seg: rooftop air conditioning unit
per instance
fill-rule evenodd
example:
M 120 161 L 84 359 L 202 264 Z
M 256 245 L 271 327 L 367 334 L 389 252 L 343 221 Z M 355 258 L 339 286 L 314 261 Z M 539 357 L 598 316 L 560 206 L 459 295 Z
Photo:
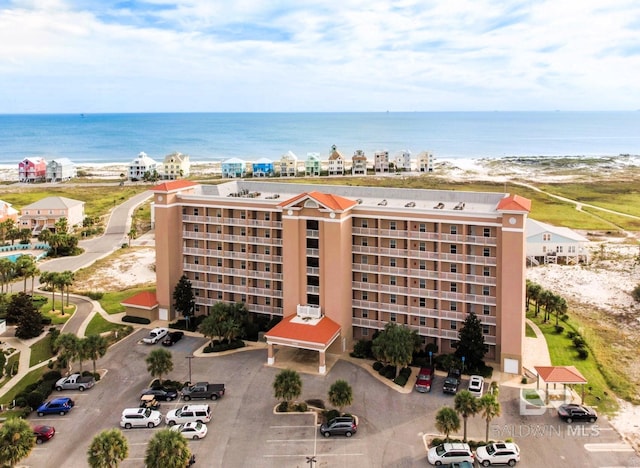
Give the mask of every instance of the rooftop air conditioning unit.
M 306 318 L 319 319 L 322 315 L 321 311 L 321 307 L 317 305 L 297 305 L 297 315 L 302 318 Z

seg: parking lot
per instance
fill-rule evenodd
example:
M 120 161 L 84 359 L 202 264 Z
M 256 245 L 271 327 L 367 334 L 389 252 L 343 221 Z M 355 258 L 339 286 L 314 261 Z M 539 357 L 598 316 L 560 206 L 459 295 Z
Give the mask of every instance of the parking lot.
M 314 414 L 274 414 L 273 380 L 280 369 L 266 366 L 266 350 L 253 350 L 217 357 L 192 358 L 192 380 L 226 384 L 226 395 L 216 402 L 206 401 L 211 406 L 213 416 L 205 439 L 188 442 L 197 459 L 196 466 L 217 467 L 309 467 L 308 457 L 315 457 L 315 467 L 365 466 L 370 467 L 423 467 L 427 465 L 424 438 L 425 434 L 437 434 L 434 425 L 435 414 L 440 407 L 453 404 L 453 398 L 440 392 L 441 377 L 437 378 L 431 393 L 399 393 L 380 382 L 361 367 L 345 361 L 338 361 L 326 376 L 302 374 L 302 399 L 323 399 L 326 403 L 329 386 L 338 379 L 345 379 L 353 387 L 354 403 L 345 409 L 359 417 L 358 433 L 350 438 L 340 436 L 325 438 L 319 434 Z M 92 390 L 84 392 L 54 392 L 54 396 L 71 396 L 77 404 L 67 416 L 30 417 L 30 422 L 55 425 L 57 433 L 52 440 L 35 448 L 22 465 L 36 467 L 87 467 L 86 452 L 93 437 L 104 429 L 118 427 L 123 408 L 138 406 L 140 393 L 151 381 L 144 362 L 146 355 L 158 345 L 146 345 L 139 343 L 146 331 L 140 330 L 113 347 L 97 364 L 109 372 Z M 503 387 L 500 393 L 502 416 L 492 421 L 492 435 L 512 436 L 521 447 L 522 459 L 518 466 L 526 467 L 607 466 L 640 466 L 640 458 L 625 445 L 604 419 L 597 421 L 597 434 L 591 425 L 584 425 L 582 431 L 567 433 L 565 424 L 552 414 L 525 418 L 518 413 L 518 389 Z M 186 337 L 171 348 L 175 370 L 167 377 L 176 380 L 188 381 L 188 356 L 206 342 L 202 338 Z M 125 467 L 142 466 L 147 442 L 157 429 L 123 429 L 129 443 L 129 457 L 121 466 Z M 475 439 L 484 439 L 485 422 L 478 416 L 469 420 L 469 436 Z M 161 402 L 160 410 L 164 415 L 168 410 L 181 406 L 184 402 Z M 546 434 L 534 433 L 536 427 L 548 427 Z

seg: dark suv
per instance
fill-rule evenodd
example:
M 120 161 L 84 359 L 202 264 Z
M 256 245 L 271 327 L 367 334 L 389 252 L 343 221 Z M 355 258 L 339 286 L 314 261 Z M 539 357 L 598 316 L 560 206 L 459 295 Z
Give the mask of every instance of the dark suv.
M 460 382 L 461 377 L 461 373 L 459 369 L 453 368 L 449 370 L 449 371 L 447 376 L 444 381 L 443 386 L 443 393 L 455 394 L 457 393 Z
M 354 416 L 341 416 L 333 419 L 326 423 L 323 423 L 320 427 L 320 433 L 325 437 L 329 437 L 332 435 L 345 435 L 346 437 L 350 437 L 357 432 L 357 422 Z

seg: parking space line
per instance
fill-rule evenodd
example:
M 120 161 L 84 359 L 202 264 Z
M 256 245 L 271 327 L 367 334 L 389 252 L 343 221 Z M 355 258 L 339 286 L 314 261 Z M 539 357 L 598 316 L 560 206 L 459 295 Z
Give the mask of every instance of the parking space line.
M 634 450 L 632 447 L 625 443 L 601 443 L 597 444 L 584 444 L 585 449 L 590 452 L 633 452 Z
M 273 429 L 286 428 L 314 428 L 317 426 L 315 425 L 284 425 L 280 426 L 271 426 L 269 427 Z
M 314 439 L 268 439 L 267 442 L 309 442 L 314 441 Z
M 365 453 L 317 453 L 313 455 L 318 457 L 322 457 L 355 456 L 363 456 Z M 284 458 L 303 457 L 307 455 L 293 454 L 266 454 L 262 456 L 265 458 Z

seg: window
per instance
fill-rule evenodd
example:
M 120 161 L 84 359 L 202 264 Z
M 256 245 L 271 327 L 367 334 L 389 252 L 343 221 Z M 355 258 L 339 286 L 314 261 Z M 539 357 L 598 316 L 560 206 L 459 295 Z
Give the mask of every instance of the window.
M 265 264 L 265 266 L 264 271 L 266 272 L 270 272 L 271 270 L 270 266 L 271 268 L 271 265 L 269 264 Z
M 270 255 L 270 249 L 269 247 L 265 247 L 264 250 L 264 254 L 266 255 Z
M 450 228 L 450 234 L 455 235 L 458 233 L 457 226 L 455 225 L 451 225 Z
M 543 237 L 543 241 L 550 241 L 551 239 L 551 234 L 549 233 L 545 233 L 544 235 L 543 233 L 542 239 Z
M 194 264 L 198 265 L 199 263 L 199 257 L 194 257 L 193 262 Z
M 265 297 L 265 305 L 271 305 L 271 298 L 269 297 Z
M 422 307 L 426 307 L 426 298 L 421 297 L 420 299 L 419 297 L 419 306 Z
M 488 329 L 491 328 L 487 325 L 483 325 L 482 330 L 483 334 L 485 334 L 485 335 L 489 334 L 490 330 Z
M 217 246 L 217 250 L 222 250 L 222 244 L 218 243 Z
M 364 255 L 362 256 L 361 257 L 361 263 L 364 264 L 368 264 L 368 256 Z
M 266 229 L 264 237 L 266 238 L 270 238 L 270 232 L 271 231 L 267 230 Z
M 450 264 L 450 272 L 453 273 L 457 273 L 457 264 Z
M 490 237 L 491 233 L 491 229 L 486 227 L 484 228 L 483 229 L 483 237 Z
M 419 281 L 419 288 L 422 289 L 426 289 L 426 279 L 422 278 L 420 278 Z
M 199 216 L 199 210 L 198 208 L 194 208 L 193 211 L 193 215 L 195 216 Z
M 245 262 L 241 262 L 241 266 L 240 266 L 242 270 L 246 269 L 246 264 Z
M 396 286 L 397 284 L 397 277 L 395 276 L 390 276 L 389 284 L 393 286 Z
M 426 317 L 421 317 L 423 316 L 419 317 L 419 322 L 420 326 L 426 326 L 426 321 L 427 323 Z
M 194 273 L 194 280 L 196 281 L 200 280 L 200 276 L 199 273 Z
M 483 270 L 483 276 L 488 277 L 491 275 L 491 271 L 490 267 L 484 267 Z
M 222 300 L 223 298 L 223 293 L 222 291 L 218 291 L 217 294 L 217 299 Z
M 397 259 L 395 258 L 390 258 L 389 261 L 391 267 L 396 267 L 397 265 Z
M 197 224 L 196 223 L 193 227 L 193 232 L 199 232 L 199 225 Z
M 368 246 L 368 238 L 363 237 L 361 240 L 361 246 Z
M 396 226 L 396 222 L 395 221 L 391 221 L 390 224 L 390 230 L 396 230 L 397 228 Z
M 369 329 L 365 328 L 363 328 L 362 331 L 362 336 L 369 336 Z
M 568 253 L 574 254 L 575 252 L 576 254 L 576 246 L 568 246 Z
M 390 242 L 389 246 L 394 249 L 397 248 L 397 240 L 395 239 L 391 239 Z
M 397 314 L 395 313 L 391 313 L 390 316 L 390 322 L 396 322 L 397 320 Z
M 366 300 L 370 299 L 368 297 L 368 293 L 367 291 L 363 291 L 361 294 L 361 299 L 366 301 Z
M 243 229 L 241 229 L 240 234 L 242 236 L 246 236 L 246 231 L 243 227 Z
M 450 283 L 450 292 L 457 292 L 458 288 L 457 287 L 457 283 Z
M 483 256 L 485 257 L 489 257 L 490 255 L 490 248 L 486 247 L 484 248 L 483 249 Z
M 419 251 L 424 252 L 426 252 L 426 243 L 424 242 L 420 242 L 419 245 Z
M 241 284 L 242 286 L 246 286 L 246 278 L 244 277 L 239 278 L 241 279 Z
M 222 283 L 223 281 L 223 276 L 221 275 L 217 275 L 217 281 L 218 283 Z
M 390 303 L 393 304 L 397 304 L 397 295 L 393 294 L 392 293 L 389 297 L 390 299 Z
M 424 223 L 420 223 L 419 226 L 419 232 L 424 233 L 428 232 L 427 231 L 426 224 Z
M 451 302 L 450 305 L 450 311 L 456 311 L 458 310 L 457 303 L 455 302 Z
M 558 246 L 557 245 L 556 250 L 558 253 L 562 253 L 563 251 L 563 246 Z
M 457 245 L 453 244 L 455 245 L 450 245 L 450 253 L 453 254 L 457 254 Z
M 361 222 L 361 227 L 364 228 L 368 228 L 368 220 L 364 219 Z
M 368 318 L 368 310 L 362 310 L 361 315 L 362 318 Z
M 242 220 L 246 219 L 246 213 L 245 211 L 241 211 L 240 215 L 240 219 L 244 219 Z
M 483 315 L 490 315 L 490 306 L 488 305 L 483 305 Z
M 457 330 L 457 322 L 454 321 L 450 321 L 450 329 L 453 330 Z
M 368 281 L 368 274 L 364 273 L 362 275 L 362 282 L 367 283 Z
M 490 287 L 488 286 L 483 286 L 482 293 L 483 296 L 489 296 L 490 294 Z
M 267 289 L 271 289 L 271 285 L 270 281 L 265 281 L 264 288 Z
M 422 270 L 426 270 L 426 261 L 422 260 L 420 260 L 419 265 L 419 269 Z

